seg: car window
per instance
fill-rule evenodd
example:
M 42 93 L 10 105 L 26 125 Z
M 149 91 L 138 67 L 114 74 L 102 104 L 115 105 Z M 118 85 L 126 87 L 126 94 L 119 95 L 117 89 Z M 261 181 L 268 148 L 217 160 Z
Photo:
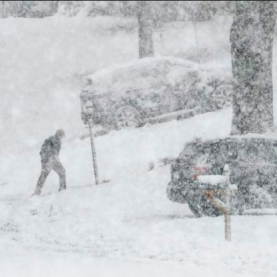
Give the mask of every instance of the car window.
M 274 151 L 274 160 L 276 164 L 277 162 L 277 143 L 273 145 Z
M 273 163 L 273 164 L 277 164 L 277 141 L 276 143 L 272 142 L 270 145 L 270 149 L 268 157 L 269 161 Z
M 223 166 L 227 163 L 231 163 L 237 159 L 238 151 L 237 141 L 227 140 L 221 140 L 223 141 L 218 141 L 211 144 L 210 149 L 210 153 L 208 159 L 208 163 L 214 166 L 225 167 Z
M 228 141 L 227 142 L 227 149 L 228 159 L 231 160 L 236 160 L 238 155 L 238 142 L 235 140 L 230 140 Z
M 271 142 L 265 142 L 267 143 L 263 144 L 259 151 L 260 151 L 261 154 L 262 152 L 262 157 L 264 157 L 264 160 L 268 162 L 273 163 L 275 162 L 275 152 L 273 147 L 273 143 Z
M 203 147 L 201 144 L 197 143 L 187 143 L 185 147 L 181 153 L 179 157 L 180 159 L 184 160 L 189 163 L 194 164 L 203 159 L 203 154 L 205 154 L 203 151 Z
M 210 144 L 210 154 L 208 158 L 208 163 L 212 165 L 218 164 L 224 162 L 222 161 L 226 155 L 226 145 L 223 144 L 218 142 L 217 142 Z
M 180 155 L 179 158 L 185 159 L 189 158 L 190 159 L 194 157 L 196 154 L 197 156 L 197 147 L 192 143 L 188 143 L 183 150 Z
M 218 167 L 223 167 L 227 163 L 232 163 L 238 161 L 248 163 L 273 163 L 277 164 L 277 141 L 274 145 L 271 141 L 262 140 L 258 139 L 258 140 L 253 139 L 249 140 L 235 140 L 232 139 L 228 140 L 222 140 L 209 142 L 201 144 L 197 143 L 188 143 L 180 155 L 180 158 L 190 162 L 194 164 L 207 164 Z
M 197 156 L 194 162 L 196 163 L 194 164 L 199 166 L 202 165 L 204 166 L 207 165 L 207 164 L 209 153 L 204 153 L 201 155 Z
M 239 154 L 239 159 L 246 162 L 251 163 L 256 163 L 254 164 L 261 163 L 274 163 L 276 158 L 276 155 L 271 141 L 260 140 L 256 140 L 252 140 L 246 141 L 243 146 L 244 147 L 240 147 Z

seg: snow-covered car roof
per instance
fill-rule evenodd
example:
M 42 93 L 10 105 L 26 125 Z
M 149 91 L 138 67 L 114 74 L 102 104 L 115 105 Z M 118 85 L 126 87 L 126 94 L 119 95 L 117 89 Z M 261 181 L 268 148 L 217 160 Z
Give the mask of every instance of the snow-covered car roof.
M 162 82 L 173 84 L 179 79 L 177 78 L 184 76 L 188 73 L 194 71 L 198 71 L 200 67 L 196 63 L 173 57 L 153 57 L 149 58 L 144 58 L 102 69 L 90 75 L 86 76 L 87 82 L 88 83 L 85 87 L 83 93 L 87 93 L 97 95 L 104 94 L 113 91 L 121 92 L 122 91 L 138 89 L 144 89 L 153 86 L 157 83 Z

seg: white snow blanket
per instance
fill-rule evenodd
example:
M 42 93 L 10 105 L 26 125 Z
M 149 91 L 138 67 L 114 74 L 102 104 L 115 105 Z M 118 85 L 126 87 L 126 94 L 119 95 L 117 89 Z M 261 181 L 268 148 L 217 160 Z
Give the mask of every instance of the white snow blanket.
M 232 243 L 224 242 L 224 227 L 223 218 L 194 218 L 187 205 L 170 202 L 166 196 L 166 188 L 170 178 L 170 166 L 158 167 L 160 159 L 178 156 L 186 143 L 196 138 L 210 139 L 230 135 L 232 113 L 231 109 L 201 115 L 182 121 L 176 121 L 135 129 L 117 130 L 95 140 L 100 179 L 110 179 L 110 183 L 95 186 L 89 138 L 81 141 L 79 137 L 85 129 L 80 117 L 80 78 L 104 67 L 136 59 L 138 54 L 137 31 L 130 33 L 121 30 L 112 32 L 105 26 L 105 17 L 100 23 L 94 18 L 67 18 L 52 17 L 44 19 L 14 18 L 0 19 L 0 53 L 1 129 L 0 184 L 0 275 L 4 277 L 71 277 L 112 276 L 209 277 L 276 277 L 277 221 L 275 216 L 232 216 Z M 221 17 L 214 21 L 190 23 L 186 21 L 180 30 L 167 30 L 163 32 L 163 46 L 158 33 L 154 33 L 155 50 L 158 55 L 195 55 L 195 26 L 197 31 L 199 49 L 209 48 L 214 66 L 231 69 L 229 45 L 229 30 L 232 22 L 231 18 Z M 67 133 L 59 156 L 67 171 L 68 190 L 58 194 L 58 177 L 52 172 L 45 184 L 41 197 L 30 198 L 40 173 L 39 151 L 43 140 L 54 133 L 61 126 Z M 114 22 L 109 17 L 108 26 L 114 26 Z M 155 164 L 153 170 L 149 171 L 149 163 Z
M 197 177 L 197 180 L 201 183 L 211 185 L 217 185 L 217 186 L 221 184 L 225 186 L 226 186 L 226 181 L 227 181 L 225 176 L 221 175 L 201 175 Z

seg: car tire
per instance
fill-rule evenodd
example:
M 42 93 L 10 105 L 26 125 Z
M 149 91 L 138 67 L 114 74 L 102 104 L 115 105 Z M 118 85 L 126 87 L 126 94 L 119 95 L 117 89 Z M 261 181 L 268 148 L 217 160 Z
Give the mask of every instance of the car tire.
M 189 200 L 188 205 L 192 213 L 197 217 L 201 217 L 203 214 L 199 206 L 194 201 L 190 201 Z
M 200 202 L 199 205 L 203 214 L 210 217 L 216 217 L 222 215 L 222 212 L 209 200 L 206 196 L 202 195 L 200 198 Z
M 212 217 L 216 217 L 222 215 L 222 212 L 216 207 L 215 207 L 213 203 L 211 203 L 207 197 L 203 195 L 195 196 L 188 201 L 188 204 L 190 209 L 195 216 L 200 217 L 204 215 L 207 216 Z
M 115 121 L 116 129 L 119 130 L 126 127 L 137 127 L 141 126 L 141 118 L 139 113 L 136 108 L 129 106 L 125 106 L 120 108 L 115 112 Z

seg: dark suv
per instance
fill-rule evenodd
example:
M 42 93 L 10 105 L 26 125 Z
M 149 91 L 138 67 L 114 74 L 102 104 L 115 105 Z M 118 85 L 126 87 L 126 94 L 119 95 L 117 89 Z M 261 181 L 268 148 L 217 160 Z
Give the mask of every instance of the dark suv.
M 186 144 L 179 157 L 175 160 L 171 166 L 171 181 L 168 185 L 167 190 L 167 196 L 171 201 L 181 203 L 187 203 L 194 214 L 198 216 L 204 215 L 211 216 L 216 216 L 221 214 L 220 210 L 213 205 L 205 195 L 201 191 L 197 177 L 200 175 L 222 175 L 223 171 L 224 165 L 228 163 L 230 170 L 230 177 L 231 183 L 237 185 L 237 190 L 236 194 L 232 199 L 232 207 L 233 213 L 242 213 L 246 209 L 277 208 L 277 139 L 270 138 L 259 136 L 255 137 L 239 136 L 234 136 L 221 139 L 206 141 L 196 140 Z M 218 194 L 218 198 L 222 197 Z

